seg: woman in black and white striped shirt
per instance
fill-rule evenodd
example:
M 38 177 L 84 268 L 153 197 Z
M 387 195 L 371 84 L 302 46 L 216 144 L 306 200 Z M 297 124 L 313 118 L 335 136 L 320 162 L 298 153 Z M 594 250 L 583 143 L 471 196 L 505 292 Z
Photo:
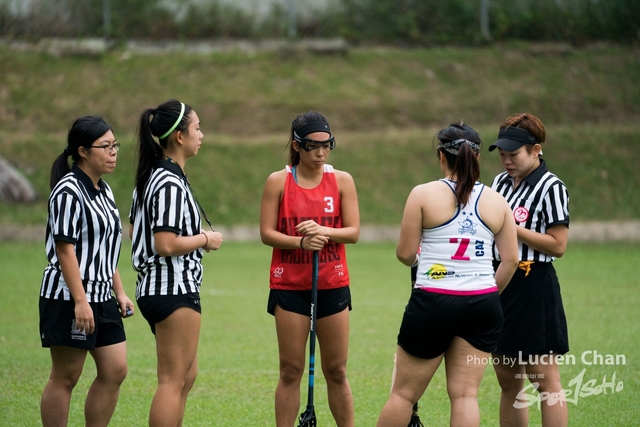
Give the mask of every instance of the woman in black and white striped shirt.
M 115 170 L 118 146 L 111 127 L 98 116 L 85 116 L 76 120 L 69 130 L 67 146 L 52 167 L 50 182 L 52 190 L 48 203 L 49 209 L 46 233 L 46 250 L 48 264 L 44 272 L 39 301 L 41 342 L 43 347 L 49 347 L 52 361 L 52 370 L 41 400 L 41 418 L 44 426 L 67 425 L 71 393 L 81 374 L 87 352 L 91 354 L 96 364 L 98 374 L 90 389 L 85 401 L 85 418 L 87 425 L 107 425 L 115 409 L 120 386 L 127 373 L 125 332 L 121 318 L 133 315 L 133 304 L 124 291 L 117 268 L 122 236 L 121 222 L 111 189 L 100 177 Z M 74 164 L 70 170 L 67 162 L 70 155 Z
M 501 389 L 500 426 L 528 426 L 528 401 L 521 399 L 526 377 L 539 384 L 538 391 L 562 396 L 563 391 L 556 356 L 569 352 L 567 326 L 557 275 L 552 262 L 563 255 L 567 247 L 569 218 L 569 197 L 565 184 L 555 175 L 547 170 L 547 165 L 543 159 L 541 145 L 546 140 L 546 129 L 538 118 L 528 112 L 511 115 L 501 124 L 497 141 L 489 147 L 489 152 L 497 148 L 505 171 L 494 178 L 492 188 L 504 196 L 511 208 L 517 225 L 520 261 L 519 267 L 500 297 L 505 319 L 502 335 L 495 354 L 500 362 L 494 366 Z M 569 421 L 566 402 L 549 399 L 541 405 L 543 425 L 566 426 Z M 499 253 L 494 250 L 494 258 L 499 261 Z
M 170 100 L 154 108 L 146 109 L 141 116 L 139 126 L 136 183 L 130 215 L 132 246 L 132 263 L 137 272 L 136 297 L 140 311 L 148 322 L 155 336 L 158 358 L 157 369 L 158 385 L 150 410 L 149 425 L 182 425 L 187 396 L 195 381 L 197 370 L 197 354 L 201 317 L 201 310 L 199 293 L 203 275 L 202 262 L 203 251 L 217 250 L 222 244 L 222 233 L 201 229 L 200 206 L 192 193 L 184 171 L 186 160 L 197 154 L 203 137 L 198 116 L 191 107 L 176 100 Z

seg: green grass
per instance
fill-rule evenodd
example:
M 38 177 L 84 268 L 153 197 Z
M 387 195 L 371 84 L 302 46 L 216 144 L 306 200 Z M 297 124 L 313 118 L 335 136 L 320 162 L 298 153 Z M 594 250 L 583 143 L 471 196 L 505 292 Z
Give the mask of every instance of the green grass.
M 273 319 L 265 312 L 268 289 L 267 276 L 271 250 L 258 243 L 225 243 L 222 249 L 205 257 L 205 279 L 202 289 L 203 321 L 199 352 L 200 374 L 188 402 L 185 426 L 273 425 L 273 394 L 277 378 L 277 349 Z M 640 397 L 640 341 L 640 318 L 636 266 L 640 245 L 626 244 L 571 244 L 565 256 L 556 263 L 569 324 L 571 354 L 576 355 L 577 363 L 560 368 L 564 387 L 585 368 L 584 381 L 594 379 L 592 387 L 615 377 L 624 384 L 621 392 L 586 396 L 585 388 L 577 404 L 569 404 L 571 426 L 634 426 L 639 416 L 637 402 Z M 361 243 L 348 248 L 354 308 L 351 317 L 349 378 L 354 393 L 357 426 L 373 426 L 388 395 L 396 335 L 409 291 L 408 270 L 395 260 L 393 243 Z M 39 399 L 50 369 L 48 351 L 40 347 L 38 336 L 38 293 L 45 257 L 42 243 L 0 243 L 0 269 L 3 275 L 0 285 L 0 401 L 0 425 L 29 426 L 39 425 Z M 145 426 L 149 406 L 155 389 L 155 354 L 153 338 L 144 319 L 138 314 L 127 321 L 129 375 L 123 385 L 112 425 Z M 449 406 L 441 368 L 421 401 L 421 413 L 428 426 L 447 425 Z M 499 390 L 492 371 L 488 367 L 480 392 L 482 426 L 497 426 Z M 81 425 L 83 397 L 96 370 L 89 358 L 82 377 L 73 394 L 70 425 Z M 585 365 L 579 358 L 585 351 L 596 351 L 600 354 L 622 354 L 626 356 L 626 365 Z M 322 374 L 317 373 L 316 409 L 320 425 L 334 425 L 327 408 L 326 389 Z M 129 296 L 134 297 L 134 278 L 128 259 L 130 248 L 125 243 L 120 270 Z M 540 426 L 539 410 L 531 408 L 531 426 Z M 304 380 L 302 390 L 302 402 L 306 399 L 306 384 Z
M 578 49 L 568 54 L 533 54 L 525 43 L 474 48 L 394 49 L 353 49 L 347 56 L 332 56 L 224 53 L 209 55 L 170 54 L 145 56 L 116 51 L 92 59 L 75 56 L 54 57 L 44 54 L 0 49 L 0 155 L 18 167 L 34 185 L 40 198 L 34 205 L 0 205 L 0 223 L 44 224 L 50 166 L 64 147 L 68 126 L 77 115 L 100 114 L 115 127 L 116 136 L 123 146 L 116 171 L 106 178 L 113 188 L 123 217 L 129 208 L 133 182 L 135 131 L 141 109 L 157 105 L 169 97 L 178 97 L 193 106 L 199 114 L 205 136 L 200 154 L 188 162 L 187 171 L 200 201 L 217 225 L 254 225 L 258 223 L 260 197 L 266 176 L 287 162 L 283 150 L 288 139 L 289 125 L 294 116 L 311 108 L 326 113 L 339 144 L 329 162 L 353 174 L 358 190 L 364 224 L 398 224 L 407 194 L 414 185 L 440 176 L 431 141 L 437 130 L 462 118 L 481 133 L 487 147 L 495 138 L 500 121 L 513 112 L 530 111 L 542 118 L 548 130 L 548 142 L 543 148 L 551 169 L 566 182 L 571 198 L 571 220 L 637 220 L 640 202 L 634 190 L 640 186 L 639 150 L 635 141 L 640 140 L 640 57 L 636 48 L 596 47 Z M 484 150 L 482 158 L 482 180 L 487 184 L 501 168 L 496 154 Z

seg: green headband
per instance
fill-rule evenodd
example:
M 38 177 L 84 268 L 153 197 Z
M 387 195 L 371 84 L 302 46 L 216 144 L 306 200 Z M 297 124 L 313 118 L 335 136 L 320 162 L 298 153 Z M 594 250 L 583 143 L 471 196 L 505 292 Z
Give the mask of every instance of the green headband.
M 171 134 L 179 124 L 183 117 L 185 109 L 185 104 L 181 102 L 181 111 L 178 117 L 178 118 L 172 127 L 163 135 L 159 137 L 160 140 L 165 138 Z

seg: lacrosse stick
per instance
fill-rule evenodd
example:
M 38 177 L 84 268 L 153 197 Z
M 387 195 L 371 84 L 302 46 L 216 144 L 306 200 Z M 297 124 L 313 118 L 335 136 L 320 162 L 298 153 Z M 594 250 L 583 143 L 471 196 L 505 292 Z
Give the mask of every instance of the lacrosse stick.
M 312 262 L 312 279 L 311 302 L 310 337 L 310 344 L 309 369 L 308 400 L 306 410 L 300 415 L 298 427 L 316 427 L 316 419 L 313 400 L 314 394 L 315 349 L 316 333 L 317 294 L 318 278 L 318 252 L 314 250 Z

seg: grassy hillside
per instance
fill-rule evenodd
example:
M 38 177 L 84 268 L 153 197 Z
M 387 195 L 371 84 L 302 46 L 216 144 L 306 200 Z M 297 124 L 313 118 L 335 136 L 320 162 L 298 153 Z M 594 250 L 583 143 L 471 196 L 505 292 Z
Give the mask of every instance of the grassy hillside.
M 289 125 L 295 115 L 312 108 L 328 116 L 339 144 L 328 162 L 353 174 L 358 188 L 363 224 L 398 224 L 406 195 L 415 184 L 439 177 L 432 140 L 438 129 L 462 118 L 480 132 L 487 146 L 496 138 L 498 124 L 512 112 L 529 111 L 541 117 L 548 129 L 548 142 L 543 148 L 550 167 L 570 188 L 572 220 L 602 220 L 639 218 L 640 202 L 632 190 L 640 186 L 639 157 L 640 123 L 640 50 L 615 47 L 594 47 L 571 51 L 534 48 L 523 44 L 472 49 L 443 48 L 416 50 L 384 49 L 353 50 L 347 56 L 315 56 L 307 54 L 221 54 L 201 56 L 176 54 L 140 56 L 118 51 L 94 58 L 71 56 L 55 58 L 44 54 L 12 51 L 0 47 L 0 155 L 21 169 L 35 185 L 41 200 L 30 206 L 0 204 L 0 222 L 41 223 L 45 221 L 49 168 L 65 145 L 66 131 L 74 117 L 85 114 L 100 114 L 115 127 L 117 139 L 123 144 L 116 173 L 106 178 L 115 191 L 123 217 L 129 209 L 133 172 L 134 133 L 140 111 L 174 96 L 192 105 L 200 116 L 205 137 L 200 154 L 188 163 L 187 170 L 197 195 L 216 224 L 257 224 L 263 182 L 269 173 L 284 166 Z M 501 169 L 496 152 L 482 154 L 483 181 L 487 183 Z

